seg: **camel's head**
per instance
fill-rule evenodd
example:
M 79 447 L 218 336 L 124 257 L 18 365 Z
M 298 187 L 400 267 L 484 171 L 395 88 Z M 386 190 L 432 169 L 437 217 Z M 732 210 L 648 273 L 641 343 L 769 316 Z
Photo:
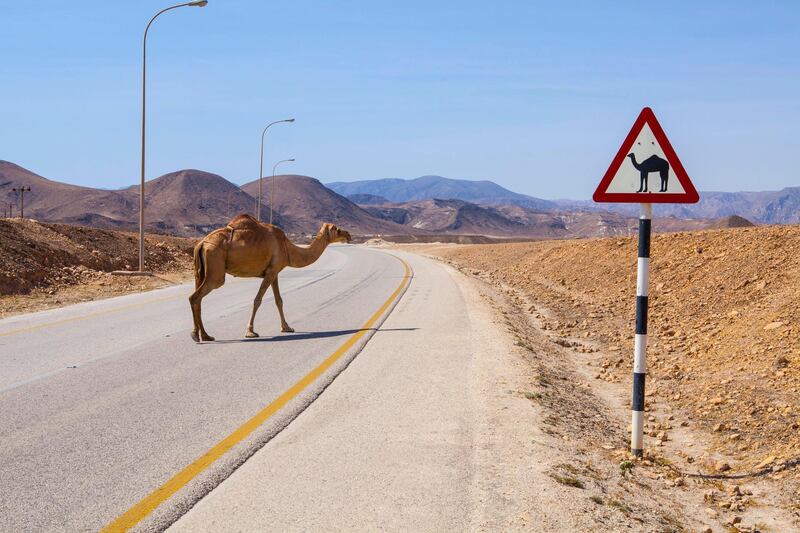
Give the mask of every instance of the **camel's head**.
M 328 243 L 342 242 L 347 243 L 352 241 L 350 233 L 337 227 L 337 226 L 331 223 L 324 223 L 318 234 L 325 237 Z

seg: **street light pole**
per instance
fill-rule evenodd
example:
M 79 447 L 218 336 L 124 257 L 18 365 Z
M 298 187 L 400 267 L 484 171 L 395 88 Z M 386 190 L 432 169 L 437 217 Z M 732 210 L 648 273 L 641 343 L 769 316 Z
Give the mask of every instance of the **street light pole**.
M 144 202 L 145 194 L 144 190 L 145 184 L 145 147 L 146 103 L 146 51 L 148 30 L 153 22 L 158 16 L 167 11 L 182 7 L 190 6 L 195 7 L 203 7 L 207 5 L 207 0 L 198 0 L 175 5 L 161 10 L 152 17 L 146 26 L 143 39 L 142 84 L 142 109 L 141 132 L 141 165 L 139 211 L 139 223 L 140 229 L 139 234 L 139 272 L 144 272 Z
M 272 179 L 270 186 L 270 215 L 269 224 L 272 225 L 273 221 L 274 192 L 275 190 L 275 175 L 277 167 L 282 163 L 287 162 L 293 162 L 296 160 L 293 158 L 279 161 L 273 166 L 273 170 Z
M 292 123 L 296 120 L 293 118 L 286 119 L 275 121 L 267 125 L 262 132 L 261 139 L 260 161 L 259 180 L 259 185 L 258 196 L 256 206 L 256 217 L 259 222 L 261 221 L 260 214 L 260 210 L 262 199 L 263 164 L 264 146 L 264 138 L 267 131 L 272 125 L 279 123 Z

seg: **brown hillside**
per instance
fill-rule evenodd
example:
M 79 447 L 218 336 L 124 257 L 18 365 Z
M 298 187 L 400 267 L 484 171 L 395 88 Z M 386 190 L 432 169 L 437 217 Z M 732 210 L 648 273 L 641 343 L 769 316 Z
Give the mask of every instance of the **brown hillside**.
M 146 183 L 145 208 L 147 228 L 154 231 L 190 236 L 205 234 L 213 229 L 224 225 L 238 213 L 255 213 L 255 200 L 234 184 L 216 174 L 194 169 L 186 169 L 167 174 Z M 139 187 L 135 186 L 121 191 L 130 198 L 138 202 Z
M 740 216 L 735 215 L 731 215 L 726 217 L 720 218 L 714 221 L 711 226 L 712 229 L 734 228 L 743 227 L 751 227 L 755 225 L 745 218 Z
M 401 234 L 408 233 L 408 229 L 398 224 L 376 218 L 357 205 L 327 188 L 314 178 L 296 175 L 276 175 L 275 211 L 284 217 L 282 228 L 288 232 L 307 233 L 317 232 L 322 222 L 331 222 L 341 226 L 352 233 L 364 235 L 375 234 Z M 264 178 L 263 183 L 263 202 L 266 206 L 266 210 L 262 210 L 262 220 L 269 220 L 269 197 L 272 178 Z M 242 189 L 253 197 L 258 195 L 258 180 L 242 185 Z
M 134 219 L 130 213 L 138 213 L 138 203 L 116 191 L 110 191 L 77 186 L 46 179 L 15 164 L 5 161 L 0 161 L 0 201 L 5 202 L 5 207 L 10 201 L 15 204 L 14 214 L 18 214 L 18 196 L 11 191 L 13 187 L 30 186 L 32 191 L 25 194 L 25 216 L 31 218 L 79 223 L 84 222 L 103 227 L 118 227 Z
M 529 226 L 505 216 L 494 208 L 481 206 L 460 200 L 452 200 L 432 199 L 391 205 L 371 206 L 366 208 L 371 214 L 403 224 L 412 229 L 440 233 L 465 234 L 478 234 L 490 236 L 510 236 L 529 235 L 538 229 Z M 552 236 L 541 231 L 541 236 Z
M 648 403 L 672 405 L 677 421 L 686 421 L 690 429 L 707 431 L 716 451 L 728 456 L 734 472 L 800 459 L 800 305 L 797 289 L 800 284 L 800 226 L 772 226 L 656 235 L 652 247 L 650 334 L 648 353 Z M 563 241 L 440 248 L 435 253 L 468 269 L 480 271 L 496 282 L 509 284 L 524 292 L 535 305 L 556 313 L 549 327 L 563 336 L 587 338 L 604 346 L 596 363 L 598 380 L 629 383 L 632 361 L 637 244 L 635 237 L 582 241 Z M 714 463 L 707 457 L 701 467 Z M 788 474 L 800 478 L 800 470 Z

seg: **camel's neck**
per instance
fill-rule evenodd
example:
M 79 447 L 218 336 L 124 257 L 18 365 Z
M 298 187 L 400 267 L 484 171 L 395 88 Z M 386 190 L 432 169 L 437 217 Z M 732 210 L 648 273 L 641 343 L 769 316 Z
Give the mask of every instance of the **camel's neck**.
M 635 155 L 636 154 L 630 154 L 629 156 L 631 160 L 634 167 L 638 170 L 640 167 L 636 160 Z
M 298 246 L 287 240 L 288 267 L 301 268 L 309 265 L 313 263 L 322 255 L 328 244 L 324 238 L 317 236 L 308 247 Z

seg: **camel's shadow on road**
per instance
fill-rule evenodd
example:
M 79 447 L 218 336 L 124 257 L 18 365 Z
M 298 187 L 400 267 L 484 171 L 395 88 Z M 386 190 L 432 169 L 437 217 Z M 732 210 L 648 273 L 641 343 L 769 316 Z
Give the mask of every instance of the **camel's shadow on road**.
M 273 336 L 264 336 L 256 338 L 228 339 L 214 341 L 214 343 L 222 344 L 233 343 L 270 342 L 277 342 L 296 341 L 334 337 L 352 335 L 364 331 L 386 332 L 415 331 L 420 328 L 365 328 L 363 329 L 354 329 L 308 332 L 298 332 Z

